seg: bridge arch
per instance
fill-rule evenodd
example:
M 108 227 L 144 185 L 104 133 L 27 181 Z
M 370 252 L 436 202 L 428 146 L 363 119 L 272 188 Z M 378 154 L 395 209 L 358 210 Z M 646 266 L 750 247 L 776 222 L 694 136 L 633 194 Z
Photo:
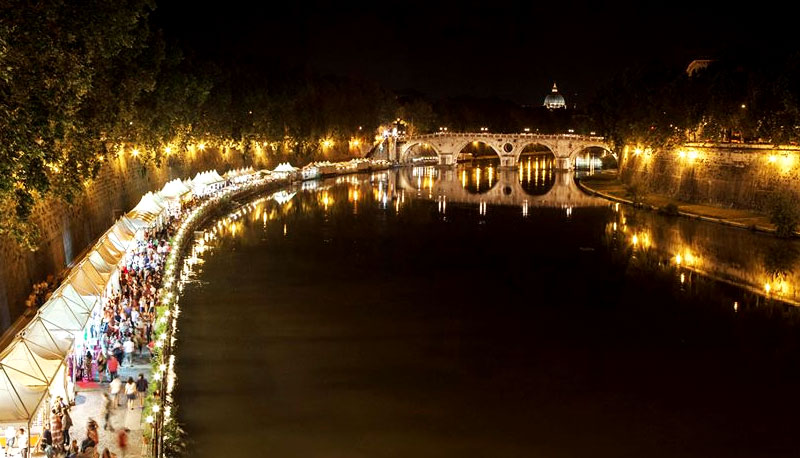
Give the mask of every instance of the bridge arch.
M 437 158 L 437 163 L 442 164 L 442 156 L 437 147 L 430 143 L 423 140 L 413 141 L 403 145 L 398 161 L 405 164 L 413 162 L 414 155 L 419 152 L 433 152 Z
M 527 195 L 536 196 L 546 195 L 554 185 L 555 181 L 555 171 L 557 159 L 555 153 L 551 148 L 544 144 L 536 142 L 532 142 L 521 147 L 517 155 L 518 179 L 521 188 Z
M 607 145 L 600 143 L 589 143 L 587 144 L 582 144 L 570 152 L 569 161 L 575 168 L 584 167 L 593 169 L 597 167 L 606 168 L 609 164 L 613 167 L 618 167 L 618 160 L 617 155 L 613 153 Z
M 524 158 L 524 156 L 549 156 L 556 157 L 556 150 L 555 146 L 542 141 L 527 141 L 518 146 L 514 155 L 514 163 L 519 164 Z
M 573 160 L 582 152 L 587 149 L 592 148 L 596 148 L 601 149 L 613 156 L 617 159 L 617 155 L 610 149 L 608 145 L 603 143 L 597 142 L 588 142 L 580 144 L 570 152 L 570 159 Z
M 454 149 L 456 162 L 463 162 L 467 160 L 479 160 L 486 159 L 500 163 L 503 154 L 492 144 L 482 139 L 472 139 L 474 140 L 463 141 L 456 145 Z

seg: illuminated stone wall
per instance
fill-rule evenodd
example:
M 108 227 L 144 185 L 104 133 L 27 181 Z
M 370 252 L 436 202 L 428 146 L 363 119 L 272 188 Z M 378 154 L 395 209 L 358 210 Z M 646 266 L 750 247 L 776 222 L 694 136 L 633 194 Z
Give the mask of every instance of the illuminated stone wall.
M 734 144 L 714 145 L 689 144 L 672 150 L 637 150 L 630 146 L 622 153 L 621 176 L 626 183 L 642 183 L 650 191 L 667 195 L 679 201 L 698 203 L 707 203 L 737 208 L 764 209 L 768 202 L 770 193 L 782 188 L 794 189 L 800 193 L 800 147 L 790 146 L 774 147 L 770 145 L 740 145 Z
M 26 299 L 30 293 L 33 285 L 61 272 L 110 227 L 117 218 L 134 207 L 145 192 L 161 189 L 166 182 L 175 178 L 193 177 L 196 173 L 213 168 L 221 174 L 230 169 L 248 165 L 257 169 L 267 166 L 267 157 L 254 154 L 246 164 L 242 153 L 234 152 L 223 154 L 209 148 L 205 152 L 197 151 L 180 156 L 169 156 L 160 167 L 142 165 L 141 161 L 129 156 L 113 160 L 102 168 L 98 177 L 88 188 L 84 196 L 70 206 L 55 197 L 39 203 L 35 208 L 32 218 L 41 230 L 41 239 L 38 250 L 33 252 L 20 247 L 11 239 L 0 236 L 0 325 L 4 331 L 18 317 L 24 313 Z

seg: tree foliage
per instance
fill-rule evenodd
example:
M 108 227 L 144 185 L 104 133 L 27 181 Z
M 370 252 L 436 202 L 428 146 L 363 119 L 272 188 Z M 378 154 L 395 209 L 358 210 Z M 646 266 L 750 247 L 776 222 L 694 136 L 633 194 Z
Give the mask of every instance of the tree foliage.
M 658 63 L 637 66 L 624 70 L 601 89 L 590 113 L 599 123 L 604 133 L 617 144 L 638 144 L 657 147 L 688 141 L 748 141 L 780 144 L 797 142 L 800 138 L 800 51 L 775 49 L 747 49 L 737 48 L 723 53 L 705 68 L 688 75 L 684 68 L 673 67 Z
M 160 166 L 169 145 L 172 151 L 183 152 L 190 143 L 213 139 L 217 144 L 235 147 L 247 156 L 254 145 L 271 145 L 270 150 L 286 159 L 308 160 L 321 156 L 320 138 L 337 138 L 336 145 L 347 153 L 348 138 L 356 137 L 369 142 L 376 127 L 394 116 L 394 100 L 385 90 L 372 83 L 317 75 L 302 69 L 286 69 L 278 62 L 202 62 L 163 38 L 161 31 L 154 28 L 150 13 L 155 9 L 154 0 L 124 0 L 119 2 L 48 0 L 37 2 L 10 0 L 0 3 L 0 197 L 0 208 L 5 216 L 0 222 L 0 234 L 10 234 L 33 249 L 36 243 L 35 229 L 29 221 L 34 205 L 46 196 L 58 196 L 69 202 L 82 193 L 108 158 L 133 147 L 140 151 L 139 160 Z
M 21 238 L 36 198 L 54 193 L 70 201 L 83 189 L 84 181 L 96 175 L 107 153 L 106 145 L 122 136 L 124 122 L 132 116 L 132 107 L 141 92 L 151 87 L 157 65 L 138 65 L 152 58 L 143 51 L 147 45 L 148 31 L 145 19 L 154 6 L 149 0 L 133 0 L 113 3 L 100 1 L 72 2 L 53 0 L 38 2 L 10 0 L 0 5 L 0 17 L 4 18 L 0 31 L 0 66 L 3 72 L 0 81 L 0 201 L 4 208 L 14 207 L 14 211 L 0 223 L 0 233 L 9 232 Z

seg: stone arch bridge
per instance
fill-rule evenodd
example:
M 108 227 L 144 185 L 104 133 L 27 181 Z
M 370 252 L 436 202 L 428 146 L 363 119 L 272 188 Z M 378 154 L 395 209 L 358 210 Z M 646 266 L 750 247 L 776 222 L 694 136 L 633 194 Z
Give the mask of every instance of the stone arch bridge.
M 414 146 L 423 145 L 431 148 L 436 153 L 440 165 L 454 165 L 460 152 L 470 143 L 479 142 L 486 144 L 500 157 L 500 167 L 516 167 L 521 154 L 526 147 L 532 145 L 540 145 L 550 150 L 556 158 L 556 169 L 569 170 L 573 168 L 576 158 L 581 152 L 590 147 L 602 148 L 616 157 L 604 137 L 569 134 L 549 135 L 528 133 L 500 134 L 486 132 L 474 133 L 450 133 L 444 132 L 432 134 L 404 137 L 398 137 L 396 143 L 390 144 L 387 150 L 388 160 L 403 163 L 409 162 L 409 154 Z

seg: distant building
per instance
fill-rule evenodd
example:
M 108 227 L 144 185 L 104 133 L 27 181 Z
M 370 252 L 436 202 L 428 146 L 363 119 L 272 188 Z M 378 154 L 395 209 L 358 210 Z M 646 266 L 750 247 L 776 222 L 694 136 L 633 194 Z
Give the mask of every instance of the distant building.
M 702 70 L 709 66 L 713 61 L 709 59 L 696 59 L 691 62 L 688 66 L 686 70 L 687 75 L 690 77 L 694 76 L 694 74 L 701 70 Z
M 565 109 L 566 105 L 564 97 L 558 93 L 557 84 L 554 82 L 551 93 L 546 96 L 544 100 L 543 106 L 550 110 L 557 109 Z

